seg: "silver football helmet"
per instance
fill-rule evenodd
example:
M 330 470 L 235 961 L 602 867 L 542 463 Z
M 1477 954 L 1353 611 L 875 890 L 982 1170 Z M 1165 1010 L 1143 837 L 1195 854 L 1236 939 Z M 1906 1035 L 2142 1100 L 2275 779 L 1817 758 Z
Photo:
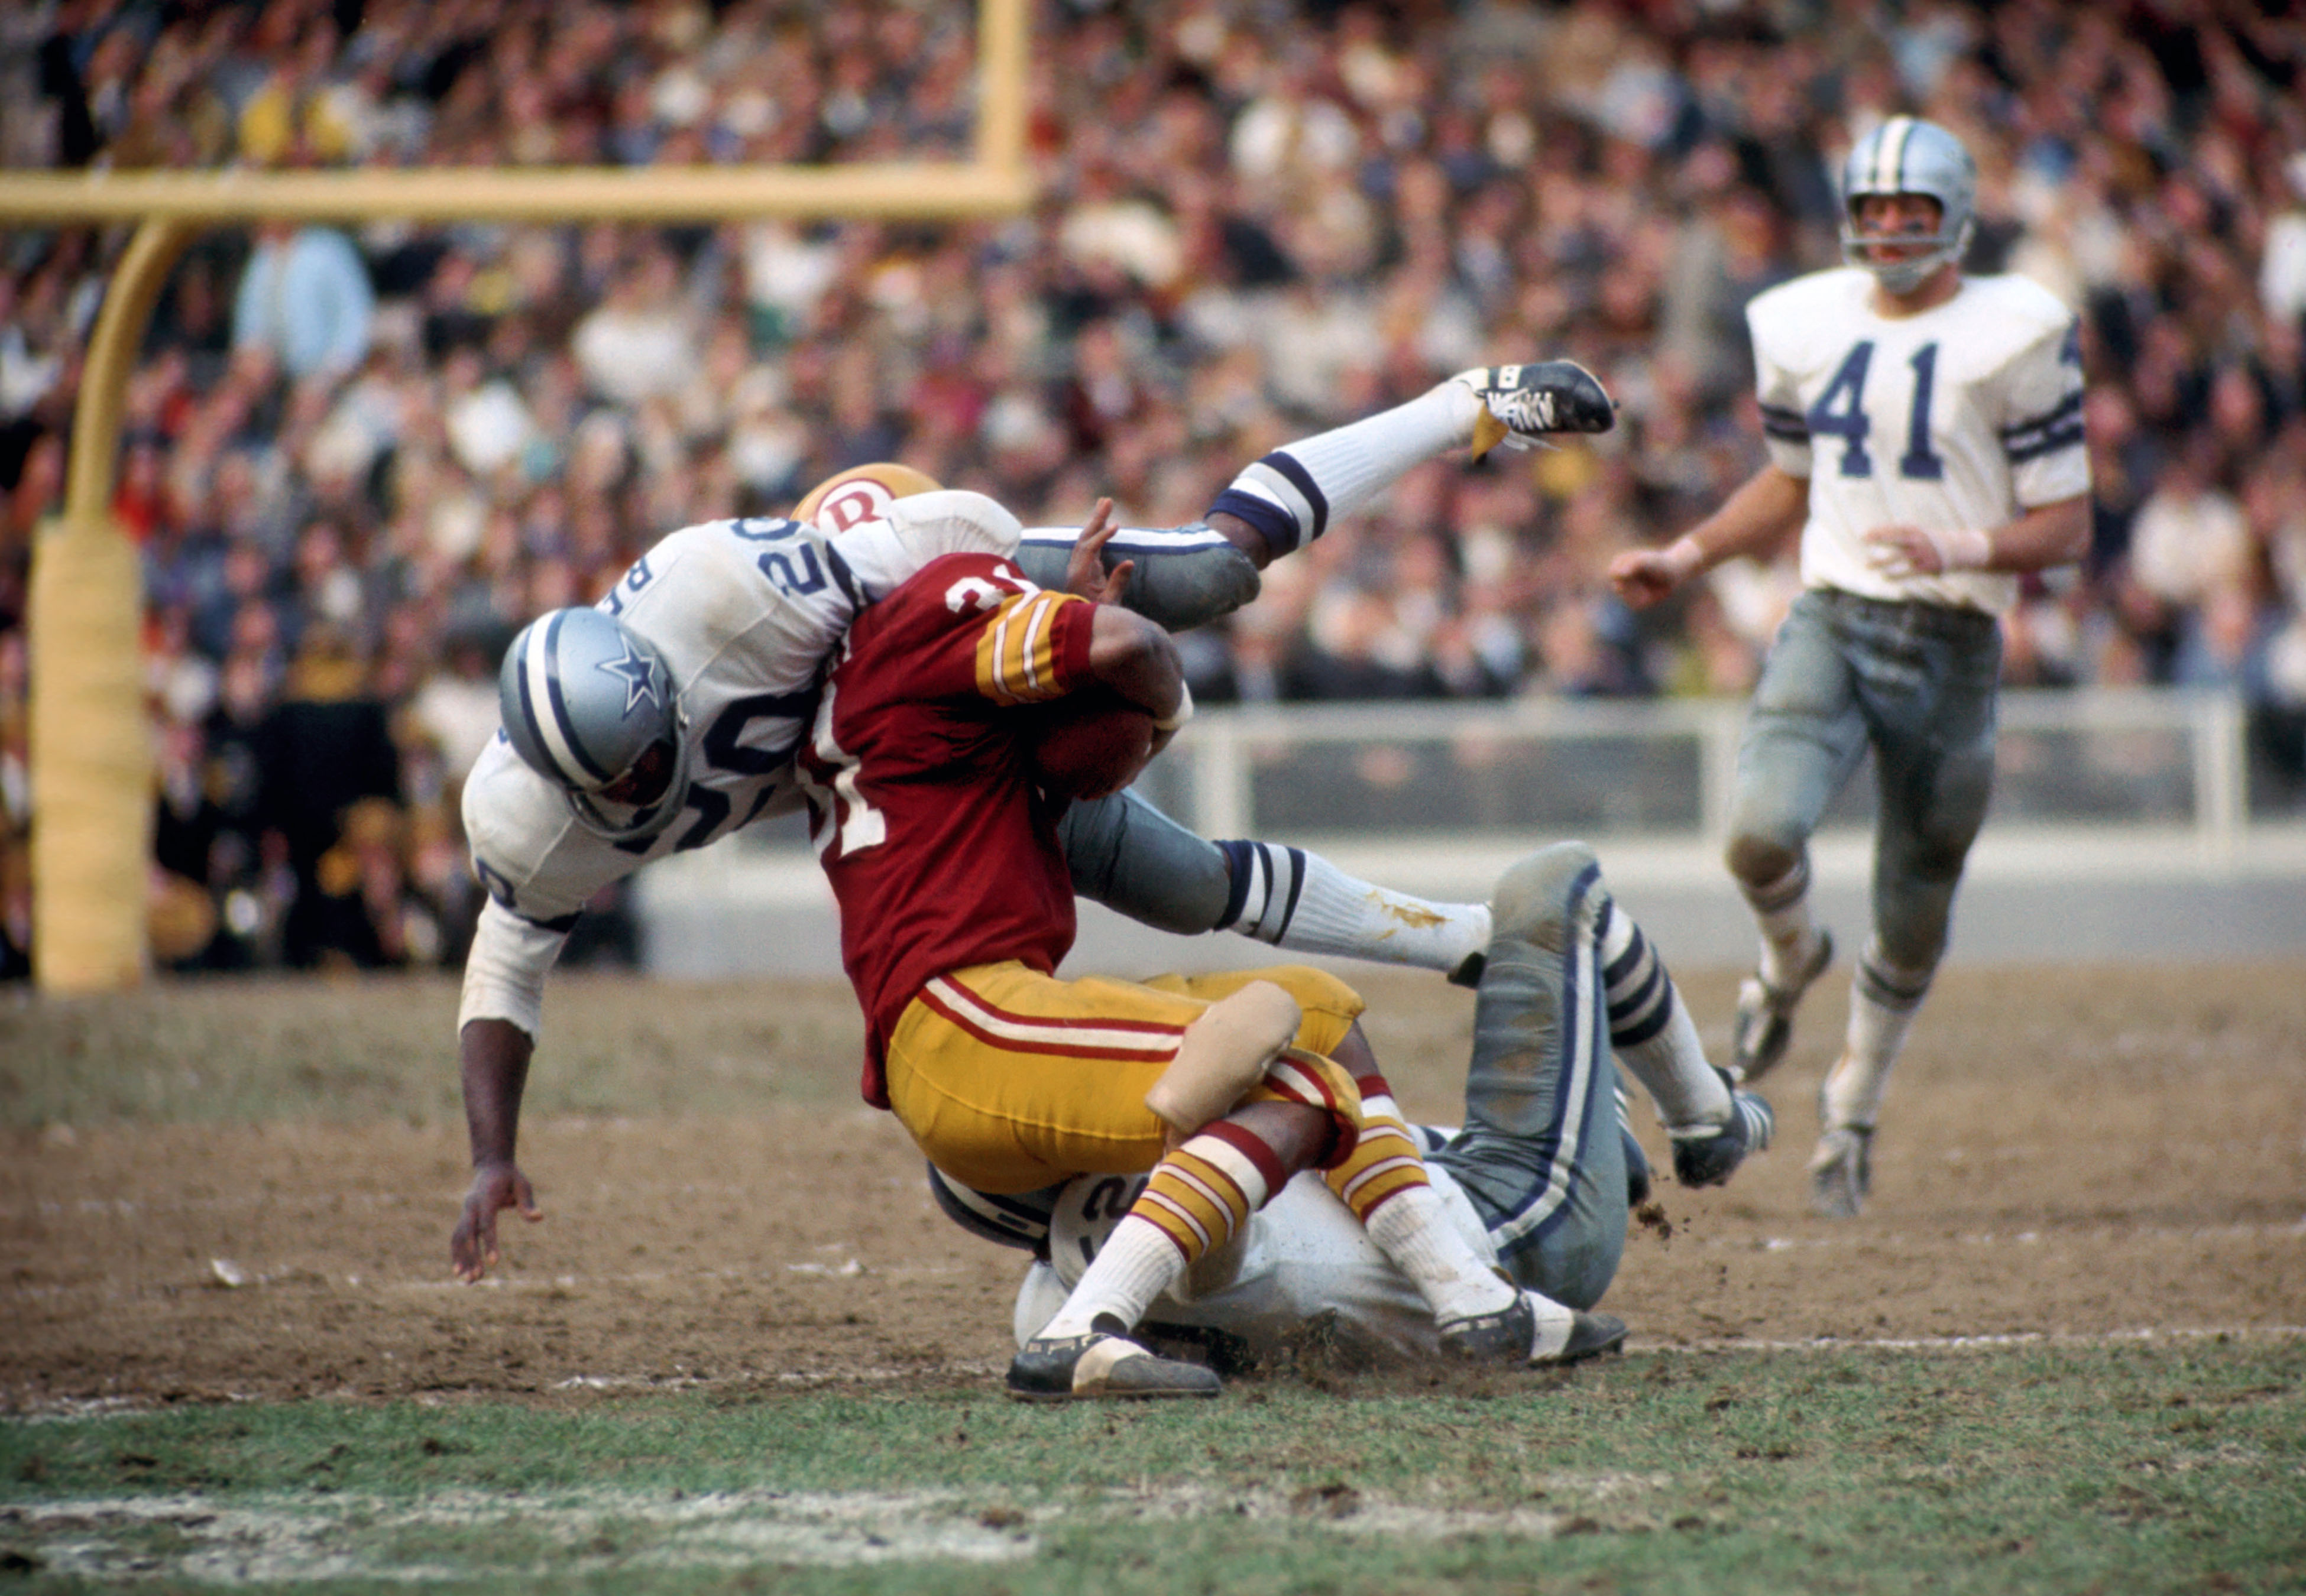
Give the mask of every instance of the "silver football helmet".
M 1841 248 L 1846 262 L 1869 270 L 1892 294 L 1909 293 L 1948 260 L 1959 260 L 1973 235 L 1977 170 L 1969 152 L 1954 134 L 1934 122 L 1901 115 L 1889 120 L 1855 144 L 1843 168 Z M 1905 260 L 1876 260 L 1869 247 L 1883 240 L 1862 237 L 1855 226 L 1855 205 L 1864 195 L 1922 194 L 1937 201 L 1941 214 L 1936 234 L 1895 242 L 1928 246 L 1926 254 Z
M 614 842 L 650 836 L 662 829 L 682 807 L 689 781 L 689 739 L 670 670 L 655 646 L 602 610 L 579 607 L 549 611 L 525 627 L 508 650 L 500 674 L 500 711 L 508 738 L 522 761 L 560 789 L 581 824 Z M 662 792 L 635 807 L 602 798 L 658 743 L 670 744 L 671 768 Z M 626 813 L 618 819 L 603 803 Z

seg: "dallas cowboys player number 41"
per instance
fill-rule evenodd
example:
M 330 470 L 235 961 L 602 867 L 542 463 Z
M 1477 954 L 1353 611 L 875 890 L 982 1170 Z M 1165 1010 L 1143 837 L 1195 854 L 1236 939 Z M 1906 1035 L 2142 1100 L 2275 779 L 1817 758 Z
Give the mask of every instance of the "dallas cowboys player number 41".
M 1610 576 L 1629 603 L 1648 605 L 1725 559 L 1768 552 L 1798 527 L 1803 585 L 1765 664 L 1741 745 L 1727 862 L 1758 921 L 1761 956 L 1738 999 L 1733 1062 L 1745 1079 L 1759 1078 L 1787 1055 L 1797 1004 L 1832 960 L 1832 939 L 1810 914 L 1808 838 L 1870 746 L 1881 772 L 1871 934 L 1858 956 L 1843 1048 L 1821 1092 L 1822 1136 L 1812 1163 L 1814 1206 L 1830 1216 L 1855 1216 L 1870 1189 L 1870 1150 L 1887 1076 L 1945 950 L 1952 899 L 1991 791 L 2001 616 L 2015 603 L 2020 576 L 2077 559 L 2088 546 L 2089 475 L 2082 431 L 2083 377 L 2078 319 L 2051 292 L 2019 276 L 1963 277 L 1959 260 L 1971 233 L 1976 171 L 1960 140 L 1934 123 L 1897 116 L 1857 141 L 1843 169 L 1845 269 L 1812 273 L 1759 295 L 1747 307 L 1768 462 L 1715 513 L 1668 547 L 1620 554 Z

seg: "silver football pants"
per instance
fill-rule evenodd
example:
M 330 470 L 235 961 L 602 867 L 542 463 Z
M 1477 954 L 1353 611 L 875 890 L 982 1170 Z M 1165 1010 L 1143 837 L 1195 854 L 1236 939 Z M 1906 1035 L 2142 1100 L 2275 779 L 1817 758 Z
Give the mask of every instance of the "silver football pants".
M 1450 1172 L 1482 1218 L 1502 1264 L 1520 1284 L 1575 1308 L 1589 1308 L 1600 1300 L 1616 1274 L 1624 1246 L 1629 1209 L 1625 1146 L 1620 1131 L 1599 931 L 1608 898 L 1593 853 L 1580 842 L 1550 846 L 1516 865 L 1499 880 L 1492 901 L 1495 928 L 1478 990 L 1464 1130 L 1430 1159 Z
M 1952 905 L 1969 850 L 1984 820 L 1992 788 L 2001 644 L 1997 621 L 1982 612 L 1939 605 L 1889 602 L 1826 589 L 1807 591 L 1793 603 L 1764 669 L 1740 744 L 1728 865 L 1749 888 L 1781 880 L 1800 859 L 1825 807 L 1852 776 L 1869 745 L 1875 750 L 1880 800 L 1871 885 L 1875 934 L 1886 962 L 1908 971 L 1934 969 L 1946 945 Z

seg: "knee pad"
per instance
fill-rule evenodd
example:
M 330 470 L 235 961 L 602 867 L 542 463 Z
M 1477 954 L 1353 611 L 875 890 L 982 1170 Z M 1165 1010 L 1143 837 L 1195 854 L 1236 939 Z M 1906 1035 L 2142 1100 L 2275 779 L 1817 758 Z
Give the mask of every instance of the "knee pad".
M 1255 980 L 1210 1005 L 1186 1028 L 1173 1062 L 1145 1096 L 1145 1106 L 1180 1137 L 1191 1135 L 1231 1110 L 1262 1077 L 1272 1062 L 1293 1040 L 1303 1018 L 1300 1005 L 1285 990 L 1269 981 Z
M 1222 618 L 1257 598 L 1262 580 L 1252 559 L 1212 528 L 1197 524 L 1169 529 L 1123 528 L 1100 551 L 1106 571 L 1125 560 L 1134 562 L 1134 570 L 1121 602 L 1172 632 L 1188 631 Z M 1028 531 L 1016 559 L 1029 579 L 1046 588 L 1063 590 L 1075 540 L 1074 534 L 1037 528 Z
M 1764 888 L 1781 881 L 1802 861 L 1805 854 L 1800 847 L 1763 836 L 1740 834 L 1732 836 L 1724 852 L 1725 866 L 1735 879 L 1748 888 Z
M 1514 865 L 1499 880 L 1491 896 L 1492 946 L 1507 940 L 1528 943 L 1558 952 L 1568 944 L 1573 914 L 1590 925 L 1598 909 L 1599 863 L 1592 849 L 1582 842 L 1567 841 L 1546 848 Z

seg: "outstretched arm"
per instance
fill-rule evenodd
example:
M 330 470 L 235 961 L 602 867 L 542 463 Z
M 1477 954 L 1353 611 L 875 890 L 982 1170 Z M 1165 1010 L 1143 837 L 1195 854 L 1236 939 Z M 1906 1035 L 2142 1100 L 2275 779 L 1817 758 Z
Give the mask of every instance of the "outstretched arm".
M 451 1238 L 451 1263 L 457 1278 L 468 1284 L 478 1281 L 500 1259 L 497 1226 L 499 1212 L 512 1208 L 532 1224 L 542 1218 L 529 1182 L 515 1164 L 519 1113 L 533 1049 L 532 1038 L 511 1022 L 497 1019 L 475 1019 L 460 1030 L 460 1061 L 474 1177 Z
M 1772 550 L 1800 525 L 1806 514 L 1808 482 L 1771 464 L 1761 467 L 1714 513 L 1666 548 L 1627 550 L 1613 559 L 1608 575 L 1620 599 L 1635 609 L 1645 608 L 1661 601 L 1691 579 L 1730 559 Z

